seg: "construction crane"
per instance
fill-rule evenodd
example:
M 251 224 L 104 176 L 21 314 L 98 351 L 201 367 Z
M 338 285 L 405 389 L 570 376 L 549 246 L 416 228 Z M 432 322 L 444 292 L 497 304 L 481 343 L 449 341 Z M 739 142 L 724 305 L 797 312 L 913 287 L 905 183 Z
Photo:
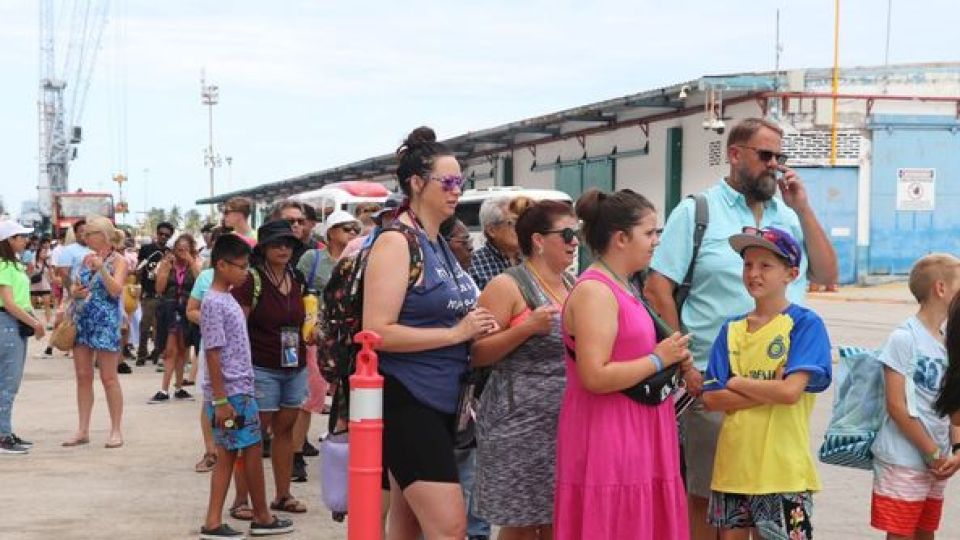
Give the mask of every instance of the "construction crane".
M 81 119 L 109 9 L 109 0 L 61 0 L 57 11 L 52 0 L 39 0 L 40 72 L 38 105 L 39 125 L 39 155 L 38 201 L 40 212 L 46 220 L 50 218 L 55 194 L 68 191 L 69 163 L 77 157 L 77 146 L 82 138 Z M 64 53 L 63 64 L 57 65 L 58 51 Z

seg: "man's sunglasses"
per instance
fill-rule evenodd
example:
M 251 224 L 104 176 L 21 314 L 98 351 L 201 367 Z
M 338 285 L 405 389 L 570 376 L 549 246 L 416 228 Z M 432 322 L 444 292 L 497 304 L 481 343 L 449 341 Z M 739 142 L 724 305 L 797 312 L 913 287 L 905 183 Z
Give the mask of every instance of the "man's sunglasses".
M 571 244 L 574 240 L 579 238 L 579 230 L 567 227 L 568 228 L 550 230 L 544 231 L 540 234 L 561 234 L 563 241 L 567 244 Z
M 461 175 L 447 175 L 441 177 L 431 176 L 427 179 L 439 181 L 444 191 L 462 190 L 467 180 Z
M 291 226 L 296 224 L 301 226 L 305 224 L 307 219 L 303 218 L 289 218 L 284 221 L 287 221 Z
M 333 227 L 343 230 L 345 232 L 350 233 L 359 234 L 361 230 L 360 226 L 353 224 L 347 225 L 341 225 Z
M 745 145 L 737 145 L 754 151 L 762 162 L 766 163 L 775 158 L 778 165 L 785 165 L 789 158 L 788 154 L 779 153 L 768 150 L 761 149 L 756 147 Z

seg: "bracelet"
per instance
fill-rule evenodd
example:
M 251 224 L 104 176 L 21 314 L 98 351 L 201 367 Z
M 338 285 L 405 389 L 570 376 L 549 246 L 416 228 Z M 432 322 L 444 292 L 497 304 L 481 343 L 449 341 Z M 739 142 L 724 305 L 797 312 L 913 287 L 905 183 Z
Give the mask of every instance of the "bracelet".
M 928 466 L 942 457 L 941 451 L 938 447 L 936 450 L 928 454 L 924 454 L 923 458 L 925 462 Z
M 649 356 L 655 367 L 657 373 L 661 372 L 664 368 L 663 361 L 658 355 L 654 353 L 650 353 Z
M 227 405 L 229 403 L 228 398 L 224 397 L 224 398 L 212 400 L 212 404 L 216 407 Z

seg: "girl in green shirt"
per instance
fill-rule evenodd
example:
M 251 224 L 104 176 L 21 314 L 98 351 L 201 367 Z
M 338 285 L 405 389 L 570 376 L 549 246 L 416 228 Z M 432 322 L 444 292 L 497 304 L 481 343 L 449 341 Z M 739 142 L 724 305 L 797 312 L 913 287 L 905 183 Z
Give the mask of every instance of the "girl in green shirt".
M 22 226 L 12 220 L 0 221 L 0 453 L 15 454 L 26 454 L 33 443 L 19 438 L 13 431 L 11 422 L 13 401 L 19 389 L 23 373 L 29 335 L 35 335 L 39 340 L 44 334 L 44 325 L 33 315 L 30 297 L 30 282 L 25 266 L 19 258 L 27 246 L 28 236 L 33 230 Z

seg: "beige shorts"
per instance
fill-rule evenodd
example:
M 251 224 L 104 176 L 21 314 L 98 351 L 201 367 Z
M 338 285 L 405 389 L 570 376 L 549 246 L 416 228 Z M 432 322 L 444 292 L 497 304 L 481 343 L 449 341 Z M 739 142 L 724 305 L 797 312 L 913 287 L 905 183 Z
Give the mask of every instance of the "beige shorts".
M 711 498 L 711 485 L 714 462 L 720 430 L 724 416 L 724 412 L 712 412 L 705 409 L 701 400 L 697 399 L 681 417 L 681 426 L 684 443 L 684 457 L 686 468 L 686 487 L 689 494 L 707 499 Z

